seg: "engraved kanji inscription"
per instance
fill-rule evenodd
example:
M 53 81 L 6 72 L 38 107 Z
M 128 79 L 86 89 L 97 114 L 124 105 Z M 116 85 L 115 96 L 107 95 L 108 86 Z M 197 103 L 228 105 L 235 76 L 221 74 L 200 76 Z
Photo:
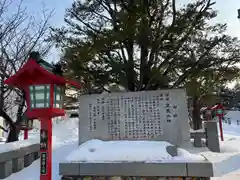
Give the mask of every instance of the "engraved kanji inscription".
M 178 116 L 177 112 L 178 108 L 176 104 L 171 104 L 170 95 L 169 91 L 164 93 L 154 94 L 143 93 L 138 95 L 131 96 L 117 95 L 112 96 L 100 97 L 96 98 L 95 102 L 89 103 L 88 112 L 89 110 L 89 131 L 94 131 L 98 128 L 97 124 L 102 122 L 106 122 L 107 132 L 109 139 L 145 139 L 154 138 L 163 135 L 163 123 L 173 123 Z

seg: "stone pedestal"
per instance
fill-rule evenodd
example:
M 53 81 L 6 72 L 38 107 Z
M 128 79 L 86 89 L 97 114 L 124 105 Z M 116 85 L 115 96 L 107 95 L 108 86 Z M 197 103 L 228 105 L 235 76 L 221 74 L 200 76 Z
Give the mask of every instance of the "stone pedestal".
M 24 157 L 19 157 L 21 158 L 16 158 L 12 160 L 12 172 L 15 173 L 23 169 L 24 167 Z
M 24 167 L 29 167 L 27 166 L 31 165 L 34 160 L 34 156 L 32 152 L 31 154 L 25 155 L 24 158 Z
M 12 174 L 12 160 L 11 160 L 9 161 L 8 161 L 0 163 L 0 179 L 3 179 Z
M 205 121 L 204 124 L 206 136 L 206 144 L 210 151 L 216 152 L 220 152 L 220 148 L 219 141 L 218 133 L 217 122 L 213 120 L 211 121 Z

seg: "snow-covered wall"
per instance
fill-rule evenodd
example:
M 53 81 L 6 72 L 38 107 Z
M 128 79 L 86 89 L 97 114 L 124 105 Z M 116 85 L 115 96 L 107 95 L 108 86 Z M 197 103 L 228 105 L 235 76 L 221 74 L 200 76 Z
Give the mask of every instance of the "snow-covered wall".
M 225 117 L 226 119 L 230 119 L 230 120 L 235 122 L 240 121 L 240 111 L 227 111 Z

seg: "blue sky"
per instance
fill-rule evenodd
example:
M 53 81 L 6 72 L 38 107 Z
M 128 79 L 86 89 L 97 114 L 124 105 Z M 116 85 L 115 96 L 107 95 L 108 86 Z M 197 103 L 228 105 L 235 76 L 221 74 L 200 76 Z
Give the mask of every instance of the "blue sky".
M 73 0 L 23 0 L 23 2 L 22 7 L 26 7 L 27 13 L 28 13 L 35 16 L 36 17 L 41 17 L 42 10 L 45 9 L 50 10 L 48 11 L 54 10 L 54 14 L 50 22 L 50 24 L 54 27 L 60 27 L 64 24 L 64 20 L 63 20 L 66 8 L 71 7 Z M 49 62 L 54 61 L 58 61 L 59 59 L 59 53 L 57 49 L 53 48 L 51 51 L 50 55 L 47 57 Z M 10 7 L 10 10 L 13 11 L 15 10 L 16 6 L 17 5 L 22 1 L 20 0 L 12 0 L 12 3 Z M 8 12 L 10 15 L 10 11 Z
M 63 19 L 65 11 L 66 8 L 70 7 L 73 0 L 23 0 L 23 5 L 26 6 L 27 10 L 29 14 L 39 14 L 43 8 L 44 7 L 48 9 L 54 9 L 55 14 L 54 15 L 51 21 L 51 25 L 59 27 L 64 24 L 63 23 Z M 222 0 L 217 0 L 215 7 L 219 12 L 219 16 L 214 20 L 215 22 L 228 23 L 228 33 L 234 36 L 238 36 L 240 39 L 240 22 L 237 18 L 237 10 L 240 6 L 239 0 L 230 0 L 226 1 Z M 49 61 L 57 61 L 59 58 L 59 54 L 56 49 L 53 49 L 50 56 L 48 58 Z M 13 4 L 11 5 L 17 4 L 21 1 L 19 0 L 12 0 Z M 192 1 L 190 0 L 181 0 L 184 1 Z

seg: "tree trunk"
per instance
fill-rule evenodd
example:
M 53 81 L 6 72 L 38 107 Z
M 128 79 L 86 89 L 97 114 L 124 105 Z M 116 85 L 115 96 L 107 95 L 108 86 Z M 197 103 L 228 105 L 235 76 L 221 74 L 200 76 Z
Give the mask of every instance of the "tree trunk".
M 22 121 L 23 111 L 25 103 L 25 94 L 22 90 L 22 93 L 21 102 L 18 107 L 17 118 L 16 122 L 11 125 L 10 127 L 10 131 L 8 135 L 7 142 L 12 142 L 17 141 L 20 139 L 18 138 L 20 131 L 20 129 Z
M 195 130 L 201 129 L 202 127 L 202 121 L 200 115 L 200 111 L 201 107 L 199 103 L 199 98 L 195 96 L 194 98 L 193 96 L 193 108 L 192 115 L 193 127 L 191 127 Z
M 9 131 L 8 137 L 6 143 L 11 142 L 18 141 L 18 137 L 19 131 L 16 126 L 12 119 L 10 118 L 4 110 L 0 109 L 0 116 L 4 118 L 4 119 L 8 124 L 10 128 L 9 129 L 10 133 Z
M 17 141 L 20 140 L 18 138 L 20 131 L 17 127 L 18 126 L 14 126 L 10 128 L 10 133 L 9 131 L 8 137 L 6 143 Z

